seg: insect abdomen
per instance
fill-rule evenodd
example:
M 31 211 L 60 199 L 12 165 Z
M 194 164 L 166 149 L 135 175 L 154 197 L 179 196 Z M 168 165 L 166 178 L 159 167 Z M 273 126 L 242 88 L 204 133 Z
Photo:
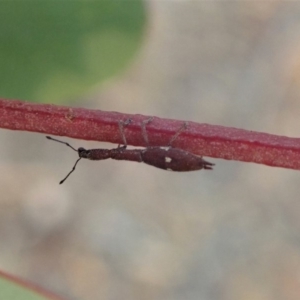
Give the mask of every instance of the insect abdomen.
M 212 169 L 213 164 L 206 161 L 202 159 L 202 158 L 191 153 L 177 148 L 167 147 L 148 147 L 141 153 L 142 157 L 144 163 L 154 166 L 161 169 L 175 171 L 190 171 L 203 169 Z

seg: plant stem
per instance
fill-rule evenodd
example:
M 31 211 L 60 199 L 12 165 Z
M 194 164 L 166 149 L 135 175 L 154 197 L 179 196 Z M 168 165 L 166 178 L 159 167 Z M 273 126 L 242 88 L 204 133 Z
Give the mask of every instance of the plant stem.
M 28 102 L 0 99 L 0 127 L 12 130 L 18 130 L 29 131 L 88 140 L 104 141 L 119 144 L 123 142 L 120 135 L 118 124 L 120 120 L 133 120 L 125 129 L 126 138 L 129 145 L 146 147 L 141 132 L 141 122 L 150 116 L 127 114 L 88 109 L 42 104 L 36 104 Z M 181 133 L 172 145 L 199 155 L 225 159 L 257 163 L 274 166 L 300 170 L 300 139 L 281 136 L 221 126 L 188 122 L 188 128 Z M 174 135 L 182 125 L 184 121 L 158 118 L 154 117 L 152 122 L 147 125 L 147 129 L 150 145 L 166 146 Z

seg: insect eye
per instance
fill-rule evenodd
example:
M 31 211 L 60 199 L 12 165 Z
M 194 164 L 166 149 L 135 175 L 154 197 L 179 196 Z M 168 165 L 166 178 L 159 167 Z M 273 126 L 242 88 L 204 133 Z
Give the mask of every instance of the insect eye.
M 85 150 L 87 149 L 81 147 L 79 148 L 78 149 L 78 153 L 79 157 L 84 158 L 89 158 L 90 152 L 90 150 Z
M 81 147 L 79 149 L 78 147 L 78 152 L 79 156 L 83 157 L 87 157 L 87 156 L 90 152 L 91 151 L 84 149 L 86 148 Z

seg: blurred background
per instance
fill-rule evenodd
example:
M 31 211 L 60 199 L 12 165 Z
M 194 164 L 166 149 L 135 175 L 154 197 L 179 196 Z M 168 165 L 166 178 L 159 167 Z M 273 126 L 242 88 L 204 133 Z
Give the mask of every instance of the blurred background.
M 149 300 L 236 300 L 240 299 L 263 300 L 300 300 L 300 223 L 299 172 L 247 163 L 208 159 L 216 165 L 212 172 L 201 171 L 182 174 L 167 172 L 142 164 L 109 160 L 101 162 L 81 161 L 73 175 L 62 185 L 57 184 L 71 169 L 78 156 L 66 147 L 49 141 L 41 134 L 0 130 L 0 268 L 28 279 L 69 299 L 96 300 L 138 299 Z M 294 137 L 299 137 L 300 113 L 300 3 L 280 1 L 169 1 L 159 0 L 137 1 L 0 1 L 0 97 L 172 118 L 235 127 Z M 74 146 L 110 148 L 116 146 L 63 138 Z

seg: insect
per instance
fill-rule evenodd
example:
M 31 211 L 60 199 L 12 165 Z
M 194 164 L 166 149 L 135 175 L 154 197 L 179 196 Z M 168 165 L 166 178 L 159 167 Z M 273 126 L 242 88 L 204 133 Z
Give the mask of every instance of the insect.
M 161 169 L 173 171 L 191 171 L 203 169 L 211 170 L 214 164 L 204 160 L 202 157 L 195 155 L 187 151 L 177 148 L 172 147 L 172 143 L 176 140 L 180 133 L 187 128 L 187 123 L 184 123 L 183 125 L 171 139 L 167 146 L 163 147 L 157 146 L 148 146 L 143 149 L 127 149 L 127 143 L 123 127 L 131 123 L 130 119 L 124 121 L 119 121 L 119 129 L 121 137 L 123 141 L 123 145 L 112 149 L 91 149 L 87 150 L 81 147 L 77 150 L 68 143 L 55 139 L 47 135 L 46 138 L 66 145 L 78 153 L 79 157 L 75 163 L 72 169 L 63 180 L 59 181 L 61 185 L 74 171 L 79 161 L 83 158 L 91 160 L 102 160 L 110 158 L 117 160 L 126 160 L 130 161 L 143 162 L 147 164 Z M 146 145 L 149 145 L 148 134 L 147 136 L 146 125 L 154 118 L 150 118 L 144 121 L 141 124 L 142 135 L 145 141 Z

